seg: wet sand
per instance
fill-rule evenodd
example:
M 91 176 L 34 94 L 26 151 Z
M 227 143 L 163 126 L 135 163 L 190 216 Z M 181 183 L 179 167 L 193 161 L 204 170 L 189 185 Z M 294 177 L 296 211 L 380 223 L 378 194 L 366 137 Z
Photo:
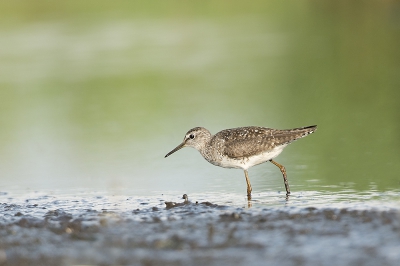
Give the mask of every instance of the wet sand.
M 39 195 L 14 198 L 4 193 L 0 198 L 0 265 L 201 265 L 380 265 L 397 265 L 400 260 L 400 210 L 396 208 L 360 206 L 336 207 L 272 207 L 254 206 L 250 208 L 218 204 L 210 202 L 176 200 L 175 204 L 166 202 L 164 197 L 142 199 L 130 197 L 118 197 L 88 196 L 66 197 Z

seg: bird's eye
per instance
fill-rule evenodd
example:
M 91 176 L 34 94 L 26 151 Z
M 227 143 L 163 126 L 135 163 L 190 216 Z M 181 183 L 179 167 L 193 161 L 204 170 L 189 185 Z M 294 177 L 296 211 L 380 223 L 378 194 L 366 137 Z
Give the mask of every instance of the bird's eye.
M 190 139 L 194 139 L 194 135 L 192 133 L 189 137 Z

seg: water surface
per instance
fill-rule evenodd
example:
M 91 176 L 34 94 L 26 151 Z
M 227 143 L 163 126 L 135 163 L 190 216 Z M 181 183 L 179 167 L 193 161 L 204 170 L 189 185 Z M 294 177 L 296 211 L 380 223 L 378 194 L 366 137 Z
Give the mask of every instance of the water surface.
M 0 226 L 0 262 L 12 264 L 151 264 L 231 264 L 235 261 L 240 265 L 268 260 L 274 263 L 288 257 L 287 265 L 303 264 L 394 265 L 398 260 L 398 208 L 400 201 L 399 131 L 400 39 L 399 8 L 397 2 L 301 1 L 286 2 L 256 1 L 250 3 L 215 1 L 202 3 L 173 1 L 142 4 L 70 1 L 55 5 L 46 1 L 1 1 L 0 8 L 0 199 L 3 215 Z M 223 129 L 253 125 L 284 129 L 318 124 L 315 133 L 288 146 L 276 160 L 286 167 L 292 194 L 287 200 L 279 168 L 269 163 L 250 168 L 249 174 L 253 189 L 253 201 L 246 201 L 246 183 L 242 170 L 222 169 L 209 164 L 194 149 L 183 149 L 165 159 L 165 154 L 178 145 L 191 127 L 202 126 L 215 133 Z M 193 203 L 166 210 L 165 201 L 181 202 L 185 192 Z M 58 254 L 53 246 L 64 252 Z

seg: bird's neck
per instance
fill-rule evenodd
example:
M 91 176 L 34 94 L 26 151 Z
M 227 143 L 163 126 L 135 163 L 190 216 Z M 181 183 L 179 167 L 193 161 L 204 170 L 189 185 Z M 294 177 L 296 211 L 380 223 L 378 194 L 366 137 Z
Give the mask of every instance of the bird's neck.
M 211 143 L 212 135 L 203 142 L 201 144 L 198 149 L 197 149 L 206 160 L 209 161 L 210 158 L 212 158 L 213 145 L 212 147 Z

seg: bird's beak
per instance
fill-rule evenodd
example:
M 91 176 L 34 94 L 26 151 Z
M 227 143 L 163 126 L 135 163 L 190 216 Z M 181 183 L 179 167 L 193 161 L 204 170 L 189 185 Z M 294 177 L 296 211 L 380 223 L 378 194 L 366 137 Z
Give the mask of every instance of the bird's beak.
M 164 158 L 165 158 L 177 151 L 184 147 L 186 143 L 185 142 L 184 140 L 183 142 L 174 149 L 167 154 Z

